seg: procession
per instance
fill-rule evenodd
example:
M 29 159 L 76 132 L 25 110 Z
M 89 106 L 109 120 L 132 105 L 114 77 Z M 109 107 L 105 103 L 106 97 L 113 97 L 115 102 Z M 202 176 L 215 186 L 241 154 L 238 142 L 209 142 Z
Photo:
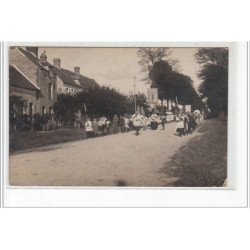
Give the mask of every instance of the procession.
M 44 47 L 14 46 L 9 49 L 9 183 L 14 186 L 57 186 L 110 187 L 118 186 L 139 187 L 199 187 L 222 186 L 227 176 L 227 94 L 221 95 L 227 88 L 227 66 L 228 52 L 227 48 L 188 48 L 148 47 L 130 48 Z M 207 71 L 211 63 L 216 53 L 218 62 L 213 67 L 213 71 Z M 216 79 L 216 84 L 212 83 L 210 79 Z M 221 72 L 225 72 L 222 79 Z
M 200 122 L 204 119 L 199 110 L 197 110 L 193 113 L 186 112 L 175 116 L 169 111 L 164 114 L 158 114 L 154 112 L 150 115 L 142 115 L 137 112 L 132 115 L 128 115 L 120 116 L 114 115 L 113 119 L 110 120 L 105 117 L 97 118 L 87 118 L 87 121 L 85 123 L 85 130 L 87 138 L 91 138 L 96 137 L 113 134 L 130 132 L 131 131 L 135 131 L 136 136 L 140 135 L 139 131 L 148 129 L 157 130 L 160 126 L 164 131 L 165 127 L 165 124 L 171 122 L 176 122 L 176 135 L 183 136 L 190 134 L 194 131 L 197 126 L 198 122 Z

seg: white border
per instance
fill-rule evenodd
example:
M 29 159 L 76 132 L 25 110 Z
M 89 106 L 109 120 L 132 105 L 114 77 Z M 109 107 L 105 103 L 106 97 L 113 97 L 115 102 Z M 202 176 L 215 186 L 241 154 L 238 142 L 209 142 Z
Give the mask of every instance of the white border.
M 216 47 L 220 46 L 229 47 L 230 52 L 229 67 L 229 135 L 228 162 L 228 174 L 230 189 L 225 188 L 217 189 L 204 189 L 194 188 L 190 189 L 180 188 L 123 188 L 32 188 L 16 188 L 8 186 L 8 95 L 8 46 L 11 44 L 4 44 L 3 56 L 4 58 L 4 82 L 2 90 L 3 105 L 3 114 L 5 118 L 3 121 L 3 168 L 4 172 L 3 177 L 3 203 L 4 207 L 247 207 L 247 199 L 247 43 L 224 43 L 220 42 L 212 43 L 207 43 L 203 42 L 195 43 L 190 42 L 184 43 L 179 42 L 161 43 L 156 42 L 152 43 L 137 42 L 137 43 L 120 43 L 36 43 L 36 46 L 81 46 L 120 47 L 127 46 L 131 47 L 150 46 L 155 47 L 159 46 L 174 47 Z M 30 45 L 34 45 L 34 43 L 13 43 L 10 45 Z

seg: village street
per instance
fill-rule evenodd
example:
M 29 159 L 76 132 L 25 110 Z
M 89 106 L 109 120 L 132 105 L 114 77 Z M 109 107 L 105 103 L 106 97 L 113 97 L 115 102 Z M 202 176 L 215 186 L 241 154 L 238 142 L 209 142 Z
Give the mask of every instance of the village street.
M 171 123 L 166 125 L 165 131 L 160 127 L 156 130 L 142 130 L 140 136 L 135 136 L 134 131 L 127 133 L 114 135 L 61 144 L 43 148 L 35 151 L 10 156 L 10 181 L 11 185 L 44 186 L 50 186 L 54 185 L 59 186 L 169 186 L 176 178 L 170 177 L 161 171 L 165 165 L 178 150 L 182 146 L 189 142 L 193 138 L 198 137 L 200 133 L 196 131 L 191 135 L 180 137 L 175 135 L 176 123 Z

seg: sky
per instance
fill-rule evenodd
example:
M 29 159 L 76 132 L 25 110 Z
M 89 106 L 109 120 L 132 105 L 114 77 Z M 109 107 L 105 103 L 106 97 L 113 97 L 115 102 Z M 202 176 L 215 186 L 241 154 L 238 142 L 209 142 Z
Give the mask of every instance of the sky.
M 138 63 L 139 59 L 136 53 L 138 49 L 136 48 L 75 48 L 69 47 L 65 48 L 61 47 L 44 47 L 39 49 L 39 56 L 45 49 L 47 56 L 47 60 L 52 64 L 54 58 L 61 58 L 61 67 L 73 71 L 75 66 L 80 67 L 80 73 L 83 75 L 96 80 L 97 84 L 114 87 L 121 92 L 127 94 L 131 91 L 134 91 L 134 82 L 135 80 L 136 92 L 141 92 L 146 94 L 149 87 L 145 82 L 141 81 L 142 74 L 140 72 L 141 69 Z M 179 68 L 183 74 L 185 74 L 191 77 L 195 88 L 200 84 L 200 82 L 196 75 L 199 68 L 199 64 L 197 64 L 194 56 L 197 51 L 197 48 L 170 48 L 171 53 L 171 59 L 179 59 Z

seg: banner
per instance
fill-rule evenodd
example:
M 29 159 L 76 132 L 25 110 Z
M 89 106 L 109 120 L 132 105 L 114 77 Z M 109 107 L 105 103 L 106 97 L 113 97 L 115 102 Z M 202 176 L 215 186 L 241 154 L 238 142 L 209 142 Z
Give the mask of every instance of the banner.
M 185 105 L 185 111 L 191 113 L 191 105 Z
M 158 101 L 158 89 L 156 88 L 151 88 L 147 90 L 148 94 L 148 102 L 151 103 L 157 103 Z

